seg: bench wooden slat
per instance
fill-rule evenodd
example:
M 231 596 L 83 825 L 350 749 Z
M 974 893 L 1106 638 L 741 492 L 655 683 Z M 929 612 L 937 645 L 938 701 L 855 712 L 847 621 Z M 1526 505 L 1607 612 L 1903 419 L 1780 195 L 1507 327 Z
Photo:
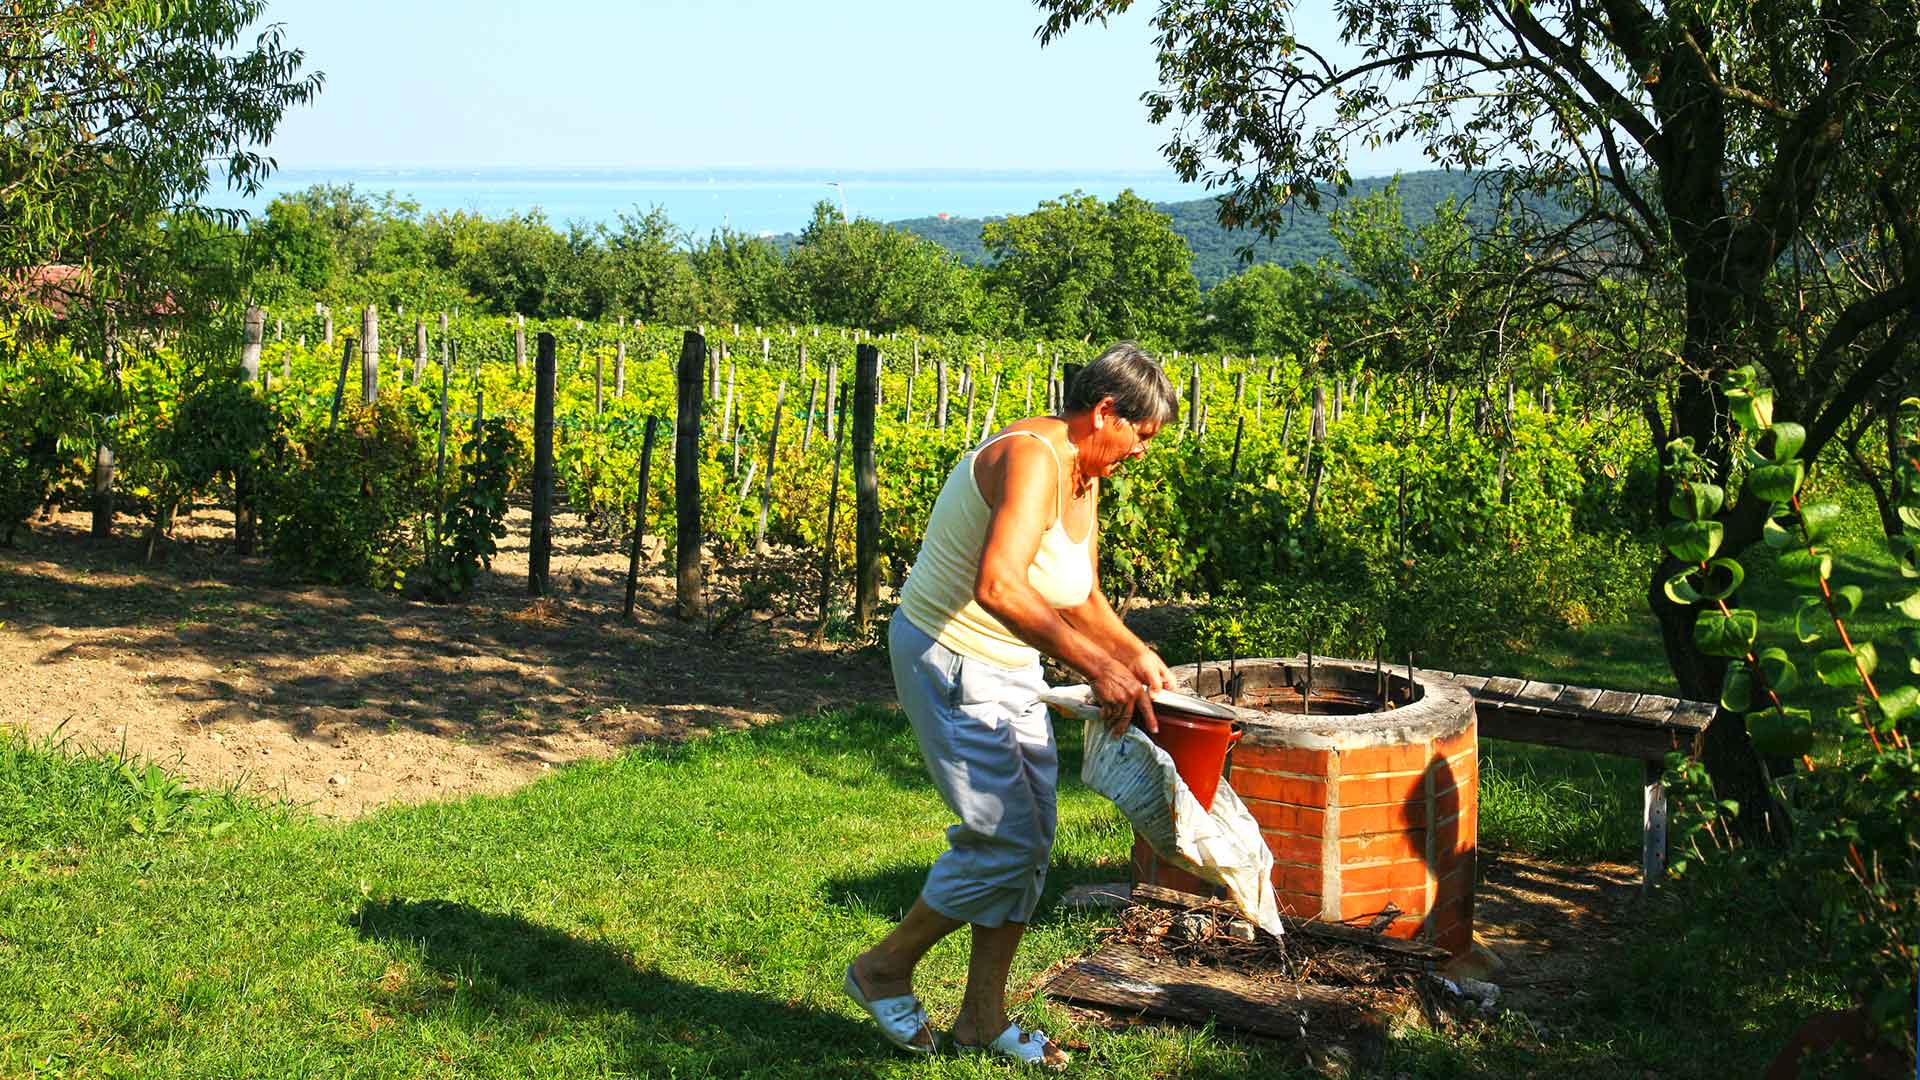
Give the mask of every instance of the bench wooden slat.
M 1717 706 L 1713 703 L 1693 701 L 1683 701 L 1681 705 L 1667 721 L 1668 726 L 1697 732 L 1702 731 L 1710 724 L 1717 710 Z
M 1589 710 L 1600 695 L 1601 691 L 1596 689 L 1572 686 L 1567 686 L 1553 704 L 1552 711 L 1577 713 Z
M 1630 717 L 1641 695 L 1635 693 L 1610 690 L 1603 690 L 1596 701 L 1589 707 L 1588 712 L 1606 714 L 1617 717 Z
M 1524 704 L 1531 707 L 1542 709 L 1549 708 L 1565 689 L 1564 685 L 1528 681 L 1515 697 L 1513 704 Z
M 1635 719 L 1651 726 L 1664 726 L 1677 709 L 1682 703 L 1680 699 L 1658 695 L 1642 695 L 1631 714 Z
M 1482 688 L 1475 693 L 1476 699 L 1495 704 L 1503 704 L 1515 698 L 1525 684 L 1524 680 L 1504 677 L 1490 677 Z
M 1663 761 L 1669 750 L 1691 750 L 1692 737 L 1690 733 L 1670 728 L 1655 728 L 1633 724 L 1612 724 L 1601 721 L 1585 722 L 1569 716 L 1491 705 L 1477 708 L 1478 731 L 1481 737 L 1618 755 L 1649 761 Z

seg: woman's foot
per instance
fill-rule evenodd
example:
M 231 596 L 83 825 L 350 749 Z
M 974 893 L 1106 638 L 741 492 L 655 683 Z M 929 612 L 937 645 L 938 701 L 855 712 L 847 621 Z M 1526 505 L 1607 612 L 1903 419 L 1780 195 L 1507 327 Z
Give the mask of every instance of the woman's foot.
M 1019 1063 L 1054 1072 L 1066 1070 L 1071 1057 L 1050 1040 L 1043 1032 L 1022 1030 L 1017 1024 L 1008 1022 L 996 1036 L 985 1039 L 980 1037 L 979 1028 L 963 1016 L 956 1024 L 951 1036 L 956 1049 L 962 1052 L 988 1053 L 1009 1058 Z
M 930 1055 L 937 1050 L 937 1041 L 923 1009 L 911 990 L 911 968 L 902 973 L 871 963 L 870 954 L 864 954 L 848 966 L 844 987 L 848 996 L 875 1018 L 887 1040 L 904 1049 Z

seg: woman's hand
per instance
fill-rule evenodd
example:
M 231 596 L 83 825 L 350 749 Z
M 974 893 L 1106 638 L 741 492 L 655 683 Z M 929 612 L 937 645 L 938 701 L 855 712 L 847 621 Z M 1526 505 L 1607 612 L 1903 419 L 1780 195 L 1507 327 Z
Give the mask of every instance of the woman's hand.
M 1114 738 L 1122 736 L 1137 716 L 1146 732 L 1157 733 L 1157 721 L 1154 717 L 1151 700 L 1151 687 L 1140 679 L 1125 665 L 1113 661 L 1090 682 L 1094 696 L 1100 705 L 1101 718 Z
M 1163 689 L 1173 689 L 1174 680 L 1168 667 L 1152 648 L 1143 648 L 1133 659 L 1128 666 L 1132 673 L 1145 684 L 1149 691 Z

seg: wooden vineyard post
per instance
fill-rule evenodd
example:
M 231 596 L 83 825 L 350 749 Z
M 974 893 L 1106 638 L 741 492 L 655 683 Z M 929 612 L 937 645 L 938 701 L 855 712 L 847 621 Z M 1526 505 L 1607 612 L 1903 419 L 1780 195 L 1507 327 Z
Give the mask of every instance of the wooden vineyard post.
M 1201 413 L 1203 406 L 1202 377 L 1200 364 L 1196 362 L 1192 369 L 1189 397 L 1188 432 L 1197 436 L 1200 429 Z
M 828 511 L 826 535 L 821 564 L 818 620 L 813 638 L 816 644 L 823 640 L 829 615 L 832 587 L 833 554 L 837 531 L 839 482 L 846 430 L 844 421 L 838 427 L 828 495 Z M 830 417 L 837 403 L 830 399 L 828 407 Z
M 830 403 L 840 401 L 838 378 L 838 358 L 828 361 L 827 398 Z M 831 404 L 825 418 L 825 437 L 831 440 L 838 440 L 838 427 L 835 410 Z
M 965 382 L 967 389 L 967 400 L 963 433 L 970 438 L 974 429 L 975 403 L 977 392 L 977 379 L 971 377 L 970 368 Z
M 1025 376 L 1025 394 L 1023 412 L 1023 416 L 1031 416 L 1033 407 L 1032 402 L 1032 372 L 1028 371 Z
M 534 451 L 531 535 L 529 549 L 529 595 L 537 598 L 547 595 L 552 536 L 552 508 L 554 488 L 554 419 L 557 373 L 556 342 L 553 333 L 543 332 L 538 335 L 535 374 Z
M 241 362 L 244 381 L 250 384 L 259 381 L 264 328 L 264 314 L 261 308 L 251 305 L 245 311 L 243 349 Z
M 1246 417 L 1245 411 L 1241 411 L 1238 415 L 1230 463 L 1230 482 L 1237 481 Z
M 604 412 L 604 357 L 596 351 L 594 357 L 594 416 L 597 424 Z
M 424 377 L 426 360 L 429 345 L 427 324 L 423 315 L 416 315 L 415 338 L 415 352 L 412 381 L 417 387 Z
M 442 383 L 439 400 L 437 460 L 436 472 L 437 488 L 444 489 L 445 479 L 446 451 L 449 428 L 450 363 L 446 350 L 446 344 L 443 340 L 442 373 Z
M 819 379 L 815 377 L 811 379 L 801 452 L 805 454 L 809 448 L 814 428 L 814 417 L 819 388 Z M 831 409 L 831 398 L 827 405 Z
M 1283 425 L 1280 440 L 1280 447 L 1283 454 L 1289 448 L 1290 431 L 1296 408 L 1296 402 L 1289 396 L 1283 420 Z
M 1312 419 L 1309 434 L 1310 441 L 1308 452 L 1309 496 L 1305 519 L 1306 524 L 1311 526 L 1315 517 L 1322 474 L 1324 470 L 1324 451 L 1323 442 L 1326 436 L 1326 401 L 1324 385 L 1315 385 Z M 1339 385 L 1336 381 L 1336 394 Z
M 707 347 L 700 333 L 687 331 L 677 371 L 677 403 L 675 461 L 677 616 L 685 621 L 699 618 L 704 608 L 701 550 L 702 545 L 699 479 L 699 443 L 701 422 L 703 369 Z
M 937 361 L 936 426 L 938 430 L 944 431 L 948 423 L 949 399 L 949 371 L 947 359 L 943 354 Z
M 615 387 L 614 394 L 616 398 L 625 397 L 627 352 L 627 342 L 625 336 L 625 316 L 620 316 L 617 321 L 619 332 L 616 348 L 614 376 Z
M 344 341 L 335 392 L 333 397 L 329 427 L 329 435 L 333 432 L 337 426 L 342 408 L 347 375 L 354 350 L 354 342 L 349 338 Z
M 378 396 L 378 318 L 376 306 L 370 303 L 364 309 L 362 318 L 361 345 L 363 401 L 370 404 L 376 401 Z
M 764 536 L 771 500 L 771 490 L 775 467 L 776 453 L 783 414 L 786 383 L 782 379 L 777 390 L 775 411 L 768 443 L 765 467 L 762 477 L 762 487 L 755 531 L 754 551 L 758 554 L 765 554 Z
M 910 426 L 912 421 L 912 413 L 915 384 L 917 377 L 917 371 L 911 371 L 908 375 L 905 393 L 905 401 L 903 419 L 903 426 Z
M 863 344 L 856 347 L 853 448 L 856 486 L 856 540 L 857 584 L 855 618 L 858 629 L 863 639 L 869 630 L 879 599 L 879 507 L 874 440 L 880 353 L 876 346 Z
M 1049 356 L 1049 365 L 1046 385 L 1048 397 L 1047 406 L 1049 413 L 1058 413 L 1062 406 L 1061 401 L 1056 398 L 1056 381 L 1059 376 L 1058 366 L 1059 362 L 1057 355 Z
M 253 555 L 257 533 L 255 491 L 257 478 L 251 465 L 241 465 L 234 470 L 235 554 L 243 557 Z M 264 314 L 258 306 L 249 305 L 245 314 L 241 378 L 250 389 L 260 380 L 260 365 L 264 327 Z
M 726 393 L 720 435 L 723 441 L 733 437 L 733 414 L 735 394 L 735 364 L 729 354 L 726 369 Z M 737 461 L 735 470 L 737 473 Z
M 323 345 L 330 347 L 334 344 L 335 333 L 333 317 L 330 307 L 323 307 L 322 313 L 323 317 Z
M 516 376 L 525 373 L 526 351 L 526 341 L 525 318 L 523 314 L 516 313 L 513 340 L 513 351 Z
M 630 551 L 630 560 L 623 609 L 623 620 L 632 621 L 637 585 L 637 579 L 647 518 L 647 501 L 650 484 L 650 475 L 652 455 L 655 445 L 659 420 L 658 416 L 648 416 L 644 435 L 635 508 L 635 525 Z

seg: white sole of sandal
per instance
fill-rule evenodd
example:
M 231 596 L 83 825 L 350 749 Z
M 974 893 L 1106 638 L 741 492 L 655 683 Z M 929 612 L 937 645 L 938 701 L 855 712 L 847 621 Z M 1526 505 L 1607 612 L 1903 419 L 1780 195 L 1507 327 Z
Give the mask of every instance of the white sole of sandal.
M 886 1041 L 908 1053 L 930 1057 L 938 1051 L 938 1038 L 931 1028 L 927 1015 L 916 997 L 912 994 L 868 1000 L 854 975 L 853 966 L 849 963 L 843 981 L 843 992 L 872 1017 Z M 922 1030 L 928 1031 L 929 1045 L 916 1044 L 912 1039 Z
M 1009 1023 L 1008 1027 L 990 1043 L 983 1046 L 952 1040 L 952 1044 L 959 1053 L 993 1055 L 1007 1058 L 1017 1063 L 1048 1072 L 1058 1073 L 1066 1071 L 1072 1060 L 1062 1050 L 1062 1060 L 1053 1063 L 1046 1059 L 1046 1049 L 1053 1044 L 1042 1031 L 1022 1031 L 1016 1023 Z

